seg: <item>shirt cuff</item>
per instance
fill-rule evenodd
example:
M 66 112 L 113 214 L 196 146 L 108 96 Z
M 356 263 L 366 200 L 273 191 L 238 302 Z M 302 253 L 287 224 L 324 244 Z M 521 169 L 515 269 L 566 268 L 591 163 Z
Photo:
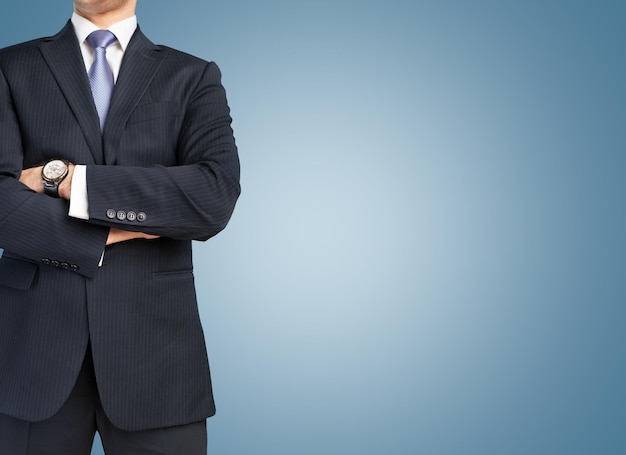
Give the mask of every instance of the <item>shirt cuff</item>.
M 69 211 L 68 215 L 71 217 L 85 220 L 89 220 L 89 208 L 86 177 L 86 165 L 75 165 L 71 185 L 71 190 Z

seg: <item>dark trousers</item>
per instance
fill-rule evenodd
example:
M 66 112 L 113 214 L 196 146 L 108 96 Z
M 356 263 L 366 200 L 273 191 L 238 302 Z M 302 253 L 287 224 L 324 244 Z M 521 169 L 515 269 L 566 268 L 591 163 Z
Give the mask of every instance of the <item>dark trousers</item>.
M 112 424 L 104 413 L 98 395 L 90 349 L 86 358 L 74 389 L 66 402 L 58 413 L 49 419 L 39 422 L 28 422 L 0 414 L 0 453 L 10 455 L 90 455 L 95 433 L 99 432 L 106 455 L 207 455 L 207 442 L 206 421 L 175 427 L 129 432 L 118 429 Z

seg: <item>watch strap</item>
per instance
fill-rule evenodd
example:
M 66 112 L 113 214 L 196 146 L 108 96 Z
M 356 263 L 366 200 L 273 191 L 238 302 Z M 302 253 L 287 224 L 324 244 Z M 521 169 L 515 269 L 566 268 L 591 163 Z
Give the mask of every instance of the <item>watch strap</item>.
M 58 187 L 60 182 L 48 182 L 50 181 L 43 180 L 43 185 L 44 193 L 49 196 L 57 198 L 59 198 L 59 196 Z

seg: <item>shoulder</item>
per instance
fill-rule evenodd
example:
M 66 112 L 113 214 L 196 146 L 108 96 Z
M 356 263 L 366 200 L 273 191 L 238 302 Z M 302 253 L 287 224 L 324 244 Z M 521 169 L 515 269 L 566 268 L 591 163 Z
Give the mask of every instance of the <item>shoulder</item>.
M 40 63 L 43 61 L 39 51 L 39 47 L 43 39 L 37 39 L 0 49 L 0 72 L 7 78 L 11 78 L 22 79 L 25 74 L 38 72 Z
M 159 54 L 158 57 L 155 53 L 154 57 L 162 60 L 164 64 L 172 69 L 178 69 L 186 71 L 198 72 L 202 73 L 208 71 L 219 71 L 215 62 L 203 59 L 183 51 L 161 44 L 155 44 L 144 34 L 138 26 L 137 30 L 130 43 L 127 52 L 133 49 L 139 49 L 148 50 L 148 52 L 155 52 Z
M 40 55 L 39 48 L 45 43 L 58 40 L 69 36 L 71 29 L 68 22 L 64 28 L 55 35 L 43 37 L 16 44 L 0 49 L 0 62 L 4 63 L 8 62 L 15 63 L 32 61 L 32 57 Z
M 0 59 L 7 59 L 16 58 L 22 56 L 29 56 L 36 51 L 41 42 L 48 38 L 39 38 L 37 39 L 17 44 L 11 45 L 7 47 L 0 49 Z
M 202 80 L 207 80 L 213 83 L 220 83 L 222 76 L 221 72 L 218 66 L 214 61 L 210 61 L 170 47 L 162 45 L 158 45 L 160 52 L 164 58 L 163 64 L 167 71 L 179 74 L 184 74 L 199 83 Z
M 204 70 L 208 67 L 216 67 L 215 62 L 203 59 L 188 53 L 163 45 L 157 45 L 157 46 L 170 63 L 187 67 L 193 67 Z

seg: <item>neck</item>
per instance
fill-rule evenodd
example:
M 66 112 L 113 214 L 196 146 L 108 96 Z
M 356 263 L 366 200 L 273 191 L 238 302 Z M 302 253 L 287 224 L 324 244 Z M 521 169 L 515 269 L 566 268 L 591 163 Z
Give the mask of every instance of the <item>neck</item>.
M 75 7 L 74 10 L 77 14 L 85 18 L 101 29 L 106 29 L 118 22 L 131 17 L 135 15 L 135 7 L 129 7 L 123 10 L 119 10 L 107 12 L 90 12 L 82 11 Z

